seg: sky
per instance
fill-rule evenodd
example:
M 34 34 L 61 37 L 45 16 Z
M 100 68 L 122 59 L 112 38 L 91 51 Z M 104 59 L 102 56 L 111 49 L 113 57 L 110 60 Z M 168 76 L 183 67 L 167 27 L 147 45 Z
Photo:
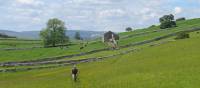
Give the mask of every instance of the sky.
M 102 31 L 107 31 L 109 30 L 117 32 L 125 31 L 125 27 L 133 27 L 133 29 L 147 27 L 154 24 L 159 24 L 159 18 L 164 15 L 169 14 L 174 14 L 175 18 L 184 17 L 188 19 L 195 18 L 200 18 L 200 0 L 0 0 L 0 30 L 23 31 L 38 31 L 45 27 L 48 20 L 53 18 L 57 18 L 65 22 L 66 26 L 68 30 L 79 30 Z

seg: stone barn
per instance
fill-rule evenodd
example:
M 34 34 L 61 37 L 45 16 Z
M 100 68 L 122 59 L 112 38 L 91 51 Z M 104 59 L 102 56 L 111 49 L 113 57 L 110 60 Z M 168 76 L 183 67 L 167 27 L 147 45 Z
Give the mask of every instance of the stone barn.
M 117 47 L 117 40 L 119 40 L 119 35 L 118 35 L 115 33 L 111 31 L 107 31 L 109 32 L 104 33 L 103 40 L 104 43 L 106 43 L 114 49 L 118 48 Z

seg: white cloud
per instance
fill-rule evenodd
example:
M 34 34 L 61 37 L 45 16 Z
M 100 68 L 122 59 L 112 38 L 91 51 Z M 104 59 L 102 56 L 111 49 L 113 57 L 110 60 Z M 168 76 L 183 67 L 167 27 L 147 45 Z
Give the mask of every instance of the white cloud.
M 125 15 L 126 12 L 122 11 L 124 10 L 119 9 L 107 9 L 109 10 L 104 10 L 98 13 L 98 17 L 100 18 L 113 17 L 119 17 Z
M 180 14 L 182 12 L 182 8 L 180 7 L 175 7 L 174 10 L 174 14 Z
M 30 4 L 34 3 L 34 0 L 15 0 L 19 3 L 24 4 Z
M 44 4 L 41 0 L 17 0 L 15 1 L 19 4 L 26 5 L 35 5 L 36 6 Z
M 149 8 L 144 8 L 139 11 L 141 14 L 145 14 L 151 11 L 151 9 Z
M 86 3 L 93 4 L 108 4 L 112 3 L 108 0 L 72 0 L 71 2 L 77 3 L 80 4 L 85 4 L 83 3 L 88 4 Z

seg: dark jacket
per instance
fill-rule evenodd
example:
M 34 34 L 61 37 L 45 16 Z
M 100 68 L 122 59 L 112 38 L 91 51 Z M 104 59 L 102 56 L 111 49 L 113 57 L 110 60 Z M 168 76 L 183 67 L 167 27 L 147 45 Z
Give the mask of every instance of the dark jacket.
M 78 72 L 78 70 L 79 69 L 76 68 L 72 69 L 72 74 L 75 74 L 75 76 Z

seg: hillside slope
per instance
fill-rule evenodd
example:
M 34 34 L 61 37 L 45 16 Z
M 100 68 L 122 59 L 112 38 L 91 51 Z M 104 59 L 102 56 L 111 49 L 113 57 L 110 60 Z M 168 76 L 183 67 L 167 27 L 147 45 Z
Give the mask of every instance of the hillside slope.
M 199 85 L 200 75 L 200 63 L 199 65 L 200 57 L 199 53 L 200 45 L 199 47 L 200 41 L 200 34 L 193 32 L 191 34 L 191 38 L 187 39 L 179 40 L 159 45 L 159 46 L 148 47 L 144 48 L 140 51 L 121 56 L 100 62 L 88 63 L 78 65 L 80 70 L 79 81 L 76 83 L 72 82 L 70 74 L 70 67 L 62 67 L 53 69 L 37 70 L 25 72 L 7 73 L 0 73 L 1 77 L 0 78 L 0 82 L 1 88 L 199 88 L 200 84 Z
M 69 47 L 65 49 L 61 49 L 56 47 L 54 48 L 42 48 L 26 49 L 9 51 L 1 50 L 0 53 L 0 61 L 2 62 L 21 61 L 37 60 L 45 58 L 57 57 L 75 54 L 78 54 L 91 51 L 93 50 L 97 50 L 107 48 L 107 46 L 103 43 L 100 41 L 95 42 L 91 41 L 83 50 L 80 50 L 81 44 L 77 44 Z M 138 30 L 131 32 L 120 33 L 121 38 L 122 37 L 126 36 L 125 37 L 119 40 L 119 46 L 123 46 L 127 45 L 131 43 L 135 43 L 140 42 L 158 37 L 163 36 L 167 34 L 173 33 L 179 31 L 186 30 L 194 28 L 200 28 L 200 19 L 198 18 L 196 19 L 192 19 L 184 21 L 177 22 L 178 27 L 164 30 L 160 30 L 158 26 L 150 28 L 146 28 L 144 29 Z M 13 43 L 14 42 L 8 42 L 7 40 L 5 41 L 0 41 L 0 49 L 1 47 L 4 48 L 8 47 L 10 48 L 21 48 L 26 47 L 28 48 L 41 46 L 40 43 L 34 44 L 27 43 L 21 44 L 15 43 L 17 44 L 13 47 L 12 45 Z M 142 33 L 144 33 L 140 35 L 136 35 L 139 34 Z M 128 35 L 130 37 L 126 37 Z M 8 43 L 12 43 L 12 44 L 10 44 Z M 16 40 L 15 42 L 17 42 Z

